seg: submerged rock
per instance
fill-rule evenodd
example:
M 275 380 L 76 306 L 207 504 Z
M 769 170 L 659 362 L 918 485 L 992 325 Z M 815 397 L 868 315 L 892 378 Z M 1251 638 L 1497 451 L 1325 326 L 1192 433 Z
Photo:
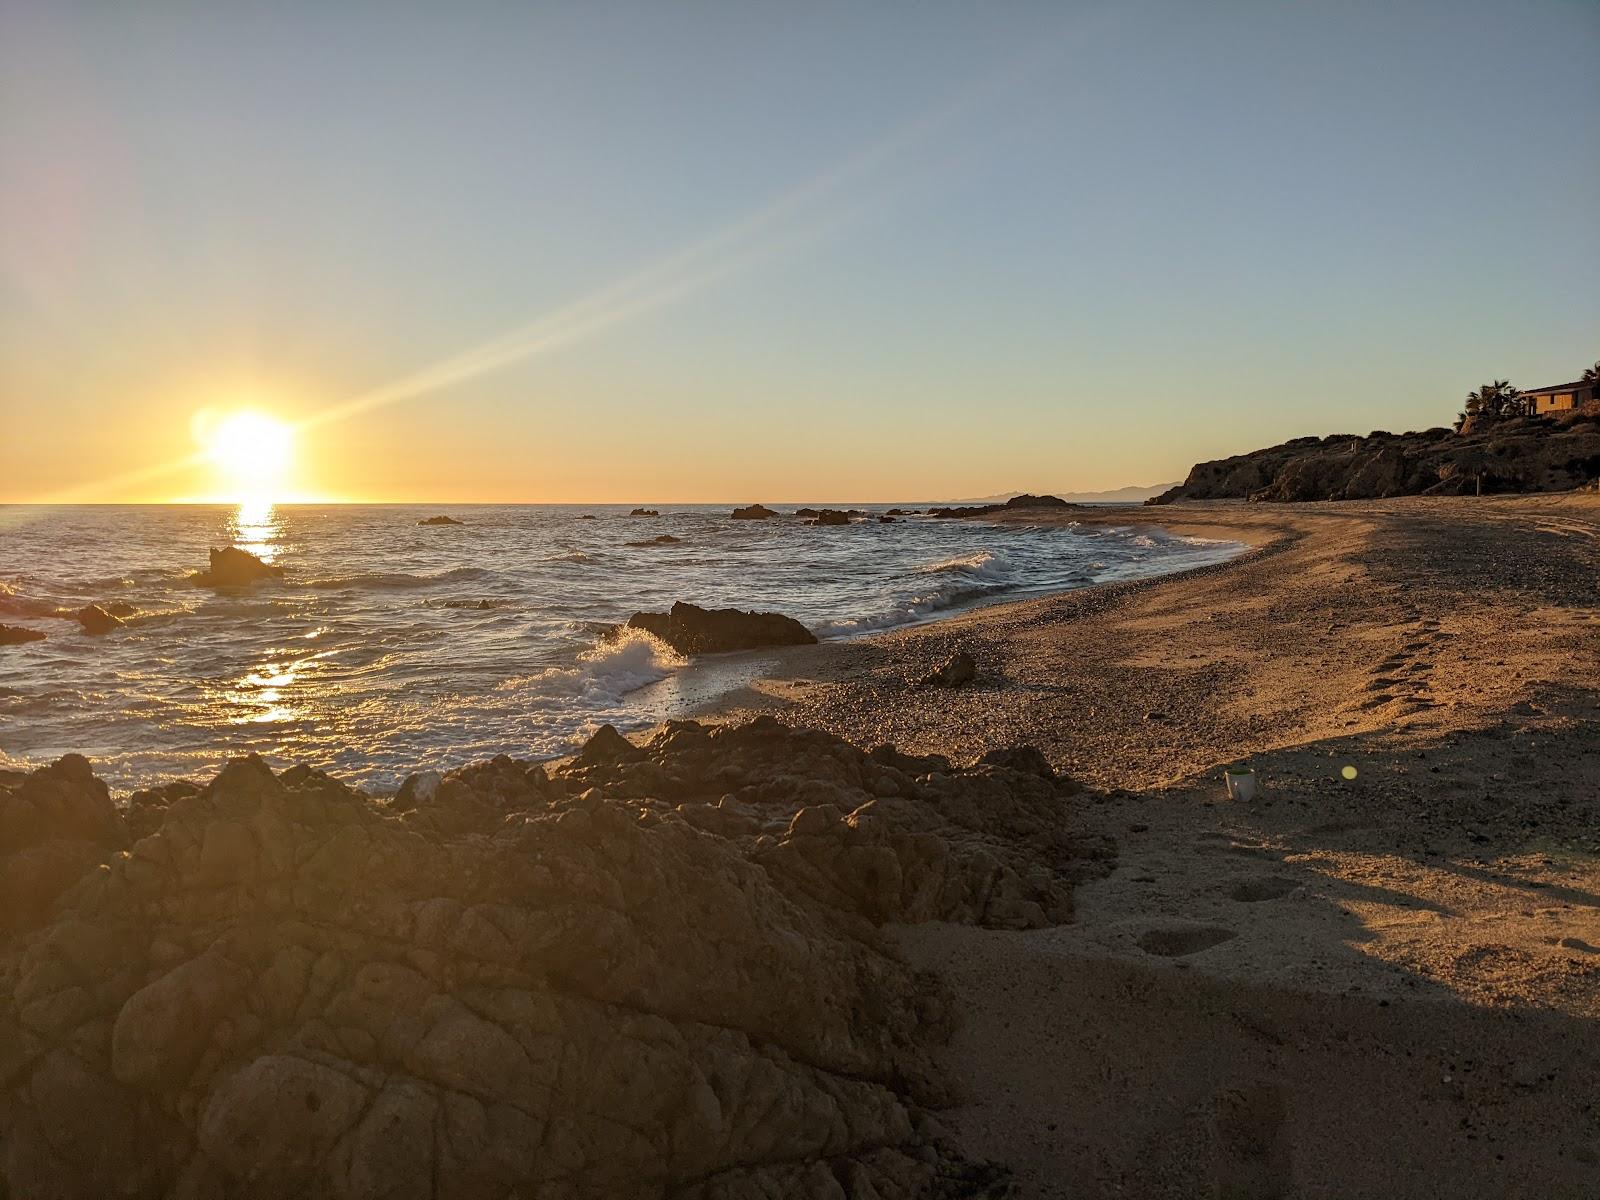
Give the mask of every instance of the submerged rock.
M 669 534 L 665 534 L 649 539 L 625 543 L 630 547 L 645 547 L 657 545 L 679 544 L 683 539 Z
M 604 730 L 575 759 L 546 768 L 505 758 L 414 780 L 386 805 L 304 766 L 275 774 L 255 758 L 231 762 L 206 788 L 174 791 L 142 809 L 152 825 L 126 855 L 123 819 L 81 758 L 0 782 L 0 887 L 28 902 L 0 908 L 11 929 L 0 941 L 0 1192 L 15 1196 L 302 1196 L 345 1200 L 406 1195 L 702 1197 L 843 1195 L 908 1200 L 971 1194 L 985 1176 L 937 1137 L 921 1109 L 946 1099 L 932 1053 L 950 1030 L 937 980 L 915 975 L 875 933 L 880 923 L 946 920 L 1024 929 L 1069 919 L 1073 883 L 1103 871 L 1104 846 L 1068 837 L 1069 785 L 992 762 L 959 769 L 761 720 L 739 728 L 669 723 L 640 747 Z M 17 856 L 65 845 L 38 893 L 18 885 Z
M 418 526 L 461 526 L 465 523 L 450 516 L 442 514 L 418 520 Z
M 73 616 L 82 627 L 85 633 L 94 636 L 103 635 L 123 625 L 123 619 L 113 615 L 98 605 L 91 604 L 77 611 Z
M 751 649 L 770 646 L 816 644 L 817 638 L 798 621 L 783 614 L 730 609 L 708 610 L 692 604 L 676 602 L 669 613 L 637 612 L 629 620 L 626 626 L 644 630 L 659 638 L 680 653 L 689 655 Z
M 731 512 L 731 519 L 740 520 L 766 520 L 780 516 L 778 512 L 760 504 L 756 504 L 751 506 L 736 508 Z
M 209 550 L 210 564 L 208 570 L 191 575 L 192 581 L 201 586 L 217 588 L 244 587 L 266 579 L 274 579 L 282 576 L 283 568 L 266 562 L 254 554 L 237 547 Z
M 42 632 L 28 628 L 0 624 L 0 646 L 23 644 L 46 639 L 46 635 Z

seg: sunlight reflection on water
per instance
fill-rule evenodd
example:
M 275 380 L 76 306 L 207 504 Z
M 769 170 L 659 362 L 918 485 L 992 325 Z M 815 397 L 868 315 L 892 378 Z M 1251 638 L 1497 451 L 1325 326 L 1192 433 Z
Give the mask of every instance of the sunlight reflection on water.
M 274 561 L 275 544 L 281 533 L 280 522 L 271 501 L 246 500 L 240 503 L 231 520 L 233 544 L 250 552 L 266 562 Z

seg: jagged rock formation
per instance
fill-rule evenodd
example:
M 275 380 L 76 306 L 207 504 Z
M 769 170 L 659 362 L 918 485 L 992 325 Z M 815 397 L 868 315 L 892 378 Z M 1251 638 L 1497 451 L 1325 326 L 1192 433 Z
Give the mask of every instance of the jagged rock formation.
M 45 633 L 25 627 L 11 626 L 0 623 L 0 646 L 22 644 L 46 639 Z
M 740 520 L 765 520 L 774 518 L 780 515 L 777 511 L 760 504 L 735 508 L 731 514 L 731 519 Z
M 637 507 L 630 511 L 630 517 L 659 517 L 659 510 Z
M 0 877 L 11 888 L 18 862 L 61 858 L 26 895 L 57 897 L 3 910 L 13 924 L 0 939 L 0 1173 L 11 1196 L 378 1197 L 923 1198 L 981 1194 L 993 1172 L 963 1162 L 924 1111 L 943 1098 L 928 1055 L 949 1024 L 938 990 L 886 950 L 877 923 L 943 919 L 1025 928 L 1068 918 L 1072 886 L 1105 852 L 1068 839 L 1063 812 L 1071 790 L 1034 751 L 1004 751 L 966 769 L 885 749 L 866 754 L 833 737 L 760 720 L 739 729 L 671 723 L 640 748 L 606 728 L 573 759 L 552 768 L 505 759 L 412 780 L 386 805 L 302 766 L 275 775 L 257 759 L 236 760 L 203 789 L 185 783 L 140 793 L 119 813 L 81 758 L 0 780 Z
M 798 621 L 783 614 L 729 609 L 708 610 L 686 602 L 676 602 L 669 613 L 637 612 L 630 618 L 626 626 L 644 630 L 659 638 L 681 654 L 689 655 L 733 651 L 775 646 L 816 644 L 817 638 Z
M 456 526 L 465 523 L 450 516 L 441 514 L 419 520 L 418 525 L 423 526 Z
M 217 588 L 246 587 L 263 580 L 280 578 L 284 568 L 267 563 L 253 553 L 232 546 L 221 549 L 210 549 L 209 554 L 209 568 L 205 571 L 195 573 L 191 578 L 196 585 Z
M 1459 434 L 1444 428 L 1403 434 L 1335 435 L 1324 438 L 1308 437 L 1238 456 L 1196 465 L 1182 484 L 1147 502 L 1158 505 L 1178 500 L 1241 499 L 1284 502 L 1379 498 L 1413 494 L 1447 495 L 1561 491 L 1579 487 L 1600 476 L 1600 413 L 1561 420 L 1530 417 L 1475 423 Z

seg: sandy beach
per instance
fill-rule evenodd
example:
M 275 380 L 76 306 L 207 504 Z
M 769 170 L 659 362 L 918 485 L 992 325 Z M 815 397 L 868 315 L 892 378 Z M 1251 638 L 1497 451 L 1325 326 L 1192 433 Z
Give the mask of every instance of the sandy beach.
M 1073 923 L 1023 933 L 938 924 L 900 928 L 897 942 L 912 964 L 937 972 L 956 999 L 959 1030 L 940 1058 L 961 1098 L 943 1117 L 964 1149 L 1010 1166 L 1021 1196 L 1594 1196 L 1600 1168 L 1600 656 L 1600 496 L 1564 495 L 1277 506 L 1218 503 L 1010 518 L 1159 524 L 1180 533 L 1243 540 L 1255 548 L 1229 564 L 1177 577 L 998 607 L 871 639 L 784 652 L 718 710 L 729 718 L 764 712 L 870 744 L 967 760 L 996 743 L 1029 743 L 1091 789 L 1072 810 L 1076 833 L 1116 840 L 1116 870 L 1078 889 Z M 960 689 L 915 689 L 908 684 L 959 648 L 975 654 L 979 678 Z M 1228 801 L 1221 771 L 1247 762 L 1261 784 L 1253 803 Z

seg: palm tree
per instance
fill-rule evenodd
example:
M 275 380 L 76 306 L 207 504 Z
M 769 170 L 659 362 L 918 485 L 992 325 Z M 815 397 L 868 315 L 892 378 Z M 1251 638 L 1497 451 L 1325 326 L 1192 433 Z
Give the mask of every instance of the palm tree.
M 1600 361 L 1597 361 L 1593 366 L 1586 369 L 1581 378 L 1581 382 L 1588 384 L 1593 384 L 1600 383 Z

